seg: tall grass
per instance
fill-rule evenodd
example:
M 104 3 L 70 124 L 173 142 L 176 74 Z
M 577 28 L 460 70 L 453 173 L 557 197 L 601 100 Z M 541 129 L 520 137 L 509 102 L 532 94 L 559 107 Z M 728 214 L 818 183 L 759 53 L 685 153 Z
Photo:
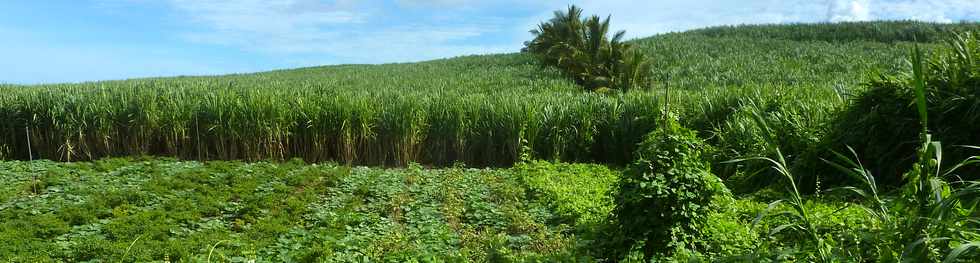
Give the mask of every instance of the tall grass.
M 851 147 L 861 156 L 866 158 L 865 163 L 877 177 L 877 181 L 887 187 L 899 186 L 904 183 L 903 173 L 915 165 L 925 131 L 950 145 L 975 145 L 980 143 L 980 126 L 975 125 L 980 119 L 980 91 L 977 87 L 980 82 L 980 71 L 978 67 L 980 52 L 980 43 L 975 35 L 967 34 L 952 35 L 942 49 L 920 49 L 915 58 L 922 61 L 912 71 L 907 70 L 897 74 L 876 74 L 865 85 L 865 90 L 851 102 L 847 109 L 836 115 L 830 123 L 830 127 L 817 150 L 808 154 L 814 155 L 831 156 L 826 150 L 843 151 L 845 145 Z M 970 157 L 973 153 L 961 147 L 946 148 L 946 161 L 961 160 Z M 801 168 L 819 173 L 823 163 L 809 157 L 810 163 L 801 163 Z M 965 179 L 977 179 L 977 168 L 970 168 Z M 929 102 L 922 104 L 912 103 L 917 99 Z M 915 88 L 916 84 L 923 87 L 921 91 Z M 843 178 L 833 178 L 834 182 Z M 952 163 L 943 163 L 946 167 Z
M 352 163 L 398 165 L 414 162 L 446 164 L 460 161 L 477 165 L 507 165 L 517 160 L 522 141 L 526 141 L 536 157 L 579 161 L 624 162 L 635 144 L 651 127 L 660 114 L 650 109 L 658 104 L 656 97 L 646 94 L 607 96 L 560 92 L 529 94 L 514 92 L 455 94 L 444 95 L 414 92 L 381 91 L 361 92 L 351 91 L 319 93 L 304 87 L 281 89 L 242 89 L 212 85 L 205 82 L 173 84 L 136 81 L 110 87 L 94 84 L 4 90 L 0 98 L 0 141 L 8 158 L 27 158 L 27 146 L 23 138 L 30 137 L 41 158 L 71 161 L 110 156 L 139 155 L 161 155 L 192 159 L 279 159 L 301 157 L 312 161 L 337 160 Z M 25 127 L 32 131 L 25 135 Z
M 921 50 L 915 47 L 910 57 L 911 69 L 910 77 L 906 80 L 913 91 L 906 98 L 913 102 L 918 121 L 919 145 L 913 167 L 903 174 L 903 183 L 895 198 L 883 198 L 879 193 L 879 184 L 874 175 L 862 163 L 857 152 L 848 146 L 853 158 L 834 152 L 839 162 L 824 160 L 838 170 L 862 183 L 862 187 L 841 187 L 863 197 L 854 204 L 861 207 L 877 221 L 866 228 L 857 230 L 864 233 L 856 248 L 831 248 L 824 244 L 832 241 L 821 227 L 813 223 L 813 218 L 833 215 L 811 213 L 801 195 L 799 185 L 778 148 L 774 148 L 779 161 L 764 157 L 752 158 L 767 161 L 789 182 L 789 198 L 772 203 L 766 211 L 771 210 L 782 202 L 789 203 L 793 210 L 780 214 L 794 217 L 794 221 L 774 228 L 771 233 L 792 229 L 805 233 L 811 245 L 800 251 L 804 254 L 814 253 L 818 262 L 835 262 L 853 259 L 857 254 L 879 262 L 976 262 L 976 249 L 980 248 L 977 211 L 980 200 L 980 182 L 963 180 L 959 174 L 963 168 L 980 163 L 980 157 L 974 156 L 959 160 L 949 169 L 943 168 L 943 145 L 932 136 L 930 128 L 932 116 L 929 109 L 929 79 L 948 77 L 948 75 L 931 75 L 937 72 L 927 70 L 927 62 Z M 760 126 L 768 127 L 764 119 L 756 118 Z M 764 212 L 755 221 L 763 218 Z
M 280 159 L 298 157 L 311 161 L 333 160 L 346 163 L 396 165 L 414 162 L 443 166 L 457 162 L 480 166 L 508 166 L 518 159 L 523 148 L 536 159 L 627 164 L 641 137 L 658 126 L 663 90 L 625 92 L 605 95 L 583 93 L 555 70 L 541 68 L 530 56 L 519 54 L 459 57 L 412 64 L 332 66 L 213 77 L 186 77 L 27 86 L 0 85 L 0 159 L 27 159 L 25 139 L 29 135 L 40 158 L 69 161 L 132 155 L 159 155 L 193 159 Z M 877 68 L 887 71 L 901 65 L 894 57 L 908 45 L 871 42 L 839 43 L 672 33 L 629 42 L 653 58 L 655 76 L 670 76 L 671 109 L 682 121 L 722 149 L 736 149 L 738 153 L 762 151 L 753 145 L 739 143 L 758 136 L 758 128 L 742 129 L 753 125 L 745 113 L 759 110 L 772 119 L 782 119 L 793 145 L 809 145 L 808 140 L 820 134 L 815 127 L 827 113 L 844 104 L 836 90 L 858 83 L 867 70 Z M 658 90 L 667 83 L 655 83 Z

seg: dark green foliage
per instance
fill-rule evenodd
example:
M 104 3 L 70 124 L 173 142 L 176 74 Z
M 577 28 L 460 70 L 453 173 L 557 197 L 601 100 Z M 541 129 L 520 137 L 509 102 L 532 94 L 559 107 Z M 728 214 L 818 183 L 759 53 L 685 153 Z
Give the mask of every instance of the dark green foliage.
M 838 240 L 821 233 L 832 232 L 821 228 L 814 219 L 824 216 L 813 213 L 804 202 L 781 154 L 779 161 L 765 158 L 756 158 L 767 160 L 789 180 L 791 200 L 773 202 L 767 210 L 771 210 L 782 202 L 791 204 L 795 211 L 791 213 L 780 213 L 793 217 L 795 221 L 775 227 L 770 235 L 792 229 L 807 235 L 806 242 L 792 241 L 804 245 L 801 251 L 786 254 L 807 256 L 806 261 L 836 262 L 842 259 L 853 260 L 857 258 L 882 262 L 976 262 L 978 254 L 974 251 L 980 244 L 976 240 L 980 238 L 977 209 L 980 202 L 979 181 L 961 181 L 965 177 L 976 177 L 975 171 L 962 169 L 980 163 L 980 155 L 954 160 L 955 164 L 944 167 L 943 146 L 930 135 L 930 125 L 935 116 L 930 110 L 929 79 L 945 76 L 932 76 L 928 74 L 942 74 L 957 75 L 957 73 L 930 71 L 921 49 L 915 47 L 910 58 L 912 71 L 905 84 L 914 106 L 911 114 L 918 117 L 917 133 L 919 146 L 915 150 L 915 161 L 911 168 L 901 176 L 903 184 L 895 198 L 881 198 L 878 181 L 862 163 L 853 148 L 848 147 L 851 157 L 835 151 L 836 161 L 826 161 L 828 165 L 861 183 L 860 187 L 843 187 L 834 189 L 845 190 L 861 197 L 854 205 L 863 208 L 869 217 L 874 219 L 872 226 L 852 229 L 860 234 L 843 240 L 853 240 L 857 248 L 841 248 L 832 244 Z M 969 46 L 966 39 L 957 36 L 953 46 Z M 934 60 L 930 66 L 938 64 Z M 970 145 L 969 149 L 978 149 Z
M 845 112 L 833 121 L 831 132 L 823 143 L 839 152 L 845 152 L 844 146 L 852 146 L 884 187 L 894 187 L 903 183 L 903 173 L 911 168 L 916 159 L 916 153 L 921 145 L 921 130 L 919 109 L 915 101 L 917 95 L 913 85 L 913 73 L 893 74 L 878 74 L 866 84 L 866 90 L 853 100 Z M 980 145 L 980 97 L 980 44 L 974 34 L 962 34 L 949 40 L 946 48 L 936 52 L 923 66 L 924 99 L 929 103 L 925 109 L 928 113 L 928 132 L 948 145 Z M 962 147 L 947 148 L 945 160 L 950 161 L 961 160 L 970 156 L 970 150 Z M 820 167 L 821 162 L 810 156 L 809 163 L 802 164 L 807 168 Z M 966 172 L 964 179 L 978 179 L 974 172 Z M 827 178 L 834 183 L 842 178 Z
M 620 258 L 634 246 L 641 246 L 645 258 L 671 256 L 675 251 L 700 248 L 700 241 L 703 236 L 702 228 L 707 224 L 708 217 L 713 211 L 711 204 L 715 198 L 727 194 L 727 190 L 720 180 L 710 173 L 709 164 L 703 157 L 706 146 L 692 131 L 682 127 L 674 121 L 669 121 L 665 126 L 648 135 L 637 151 L 637 160 L 626 169 L 620 182 L 620 191 L 616 198 L 615 219 L 619 227 L 616 233 L 622 237 L 622 244 L 614 245 L 615 257 Z
M 539 25 L 537 29 L 530 31 L 536 38 L 525 43 L 525 51 L 535 55 L 545 66 L 554 66 L 566 75 L 574 79 L 576 83 L 591 91 L 607 89 L 616 89 L 624 91 L 632 89 L 645 89 L 651 86 L 651 65 L 645 54 L 633 49 L 631 44 L 623 42 L 624 31 L 617 32 L 609 37 L 610 18 L 602 19 L 595 15 L 588 18 L 582 18 L 582 9 L 573 5 L 565 12 L 557 11 L 552 19 Z
M 811 91 L 788 93 L 777 93 L 758 96 L 745 96 L 738 99 L 739 103 L 723 122 L 712 128 L 707 142 L 711 144 L 716 150 L 712 152 L 713 173 L 726 180 L 726 184 L 735 192 L 744 193 L 751 192 L 779 181 L 772 178 L 783 178 L 765 162 L 748 162 L 732 163 L 727 161 L 748 157 L 765 157 L 777 160 L 777 151 L 793 154 L 783 157 L 790 163 L 799 158 L 798 153 L 807 152 L 817 144 L 824 134 L 826 124 L 838 111 L 838 105 L 820 101 L 820 96 L 834 96 L 834 94 L 821 94 Z

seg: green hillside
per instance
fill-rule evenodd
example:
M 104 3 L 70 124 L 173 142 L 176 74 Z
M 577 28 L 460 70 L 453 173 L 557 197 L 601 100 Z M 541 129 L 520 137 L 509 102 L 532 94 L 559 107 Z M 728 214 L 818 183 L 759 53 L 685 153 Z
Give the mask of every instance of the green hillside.
M 873 39 L 838 42 L 784 36 L 808 28 L 836 28 L 836 25 L 778 25 L 708 29 L 661 35 L 633 41 L 653 58 L 658 80 L 651 90 L 609 95 L 583 93 L 552 70 L 540 68 L 527 55 L 511 54 L 463 57 L 407 64 L 329 66 L 227 76 L 160 78 L 0 88 L 0 154 L 3 158 L 26 159 L 25 128 L 32 128 L 31 137 L 41 158 L 60 160 L 82 160 L 102 157 L 149 154 L 195 159 L 286 159 L 297 156 L 311 161 L 331 160 L 365 164 L 404 164 L 410 162 L 445 165 L 461 161 L 473 165 L 508 165 L 516 160 L 521 148 L 529 147 L 537 158 L 626 164 L 639 137 L 652 129 L 661 112 L 663 86 L 672 86 L 673 111 L 704 132 L 723 124 L 737 102 L 778 95 L 807 100 L 828 109 L 839 103 L 835 95 L 855 88 L 871 70 L 891 71 L 898 67 L 911 44 L 901 41 L 885 43 Z M 842 31 L 871 26 L 897 32 L 910 29 L 933 40 L 940 31 L 956 30 L 976 25 L 947 25 L 895 22 L 851 24 Z

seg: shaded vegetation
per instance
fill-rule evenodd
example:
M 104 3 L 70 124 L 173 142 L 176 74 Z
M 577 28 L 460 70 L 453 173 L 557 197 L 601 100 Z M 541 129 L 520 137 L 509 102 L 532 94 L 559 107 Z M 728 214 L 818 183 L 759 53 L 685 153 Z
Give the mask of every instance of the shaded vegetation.
M 832 129 L 824 143 L 835 146 L 834 150 L 844 152 L 843 145 L 853 147 L 884 186 L 897 186 L 904 182 L 902 174 L 911 168 L 916 159 L 916 152 L 920 145 L 920 117 L 915 103 L 916 91 L 913 85 L 914 73 L 907 71 L 900 74 L 878 74 L 865 85 L 866 89 L 852 101 L 846 111 L 833 120 Z M 948 48 L 937 50 L 934 55 L 924 61 L 923 72 L 924 96 L 927 101 L 928 131 L 947 145 L 945 160 L 954 162 L 971 156 L 974 150 L 956 146 L 980 144 L 980 108 L 980 41 L 972 34 L 961 34 L 948 40 Z M 978 179 L 975 170 L 971 170 L 963 179 Z M 811 160 L 810 167 L 822 166 L 817 161 Z

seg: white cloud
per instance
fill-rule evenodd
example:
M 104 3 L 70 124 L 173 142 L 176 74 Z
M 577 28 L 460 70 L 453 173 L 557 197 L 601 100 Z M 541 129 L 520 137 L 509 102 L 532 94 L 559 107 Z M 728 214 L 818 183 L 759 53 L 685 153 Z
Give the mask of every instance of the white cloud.
M 828 11 L 827 20 L 831 22 L 854 21 L 866 21 L 871 19 L 871 14 L 869 8 L 870 0 L 830 0 Z
M 252 0 L 229 1 L 171 0 L 174 7 L 200 25 L 205 25 L 205 30 L 185 33 L 184 38 L 194 42 L 234 46 L 242 49 L 284 55 L 309 55 L 314 58 L 299 59 L 308 62 L 317 57 L 329 57 L 319 63 L 373 63 L 414 61 L 466 54 L 493 53 L 516 51 L 520 44 L 508 45 L 465 44 L 466 40 L 502 30 L 501 19 L 472 19 L 467 21 L 441 24 L 416 21 L 401 23 L 386 21 L 393 18 L 379 10 L 380 3 L 369 1 L 335 1 L 330 3 L 314 0 L 292 0 L 274 1 Z M 439 0 L 435 1 L 403 0 L 395 4 L 419 7 L 423 5 L 464 5 L 470 0 Z
M 873 11 L 873 15 L 878 18 L 893 19 L 910 19 L 940 22 L 956 22 L 962 20 L 980 20 L 980 1 L 974 0 L 877 0 L 872 3 L 878 5 Z
M 326 4 L 313 0 L 290 0 L 276 1 L 254 0 L 224 1 L 218 0 L 171 0 L 174 7 L 188 15 L 191 19 L 209 26 L 220 32 L 237 32 L 262 35 L 272 37 L 311 31 L 315 31 L 322 26 L 351 24 L 363 22 L 367 15 L 353 9 L 351 4 L 343 2 L 337 2 L 333 4 Z

